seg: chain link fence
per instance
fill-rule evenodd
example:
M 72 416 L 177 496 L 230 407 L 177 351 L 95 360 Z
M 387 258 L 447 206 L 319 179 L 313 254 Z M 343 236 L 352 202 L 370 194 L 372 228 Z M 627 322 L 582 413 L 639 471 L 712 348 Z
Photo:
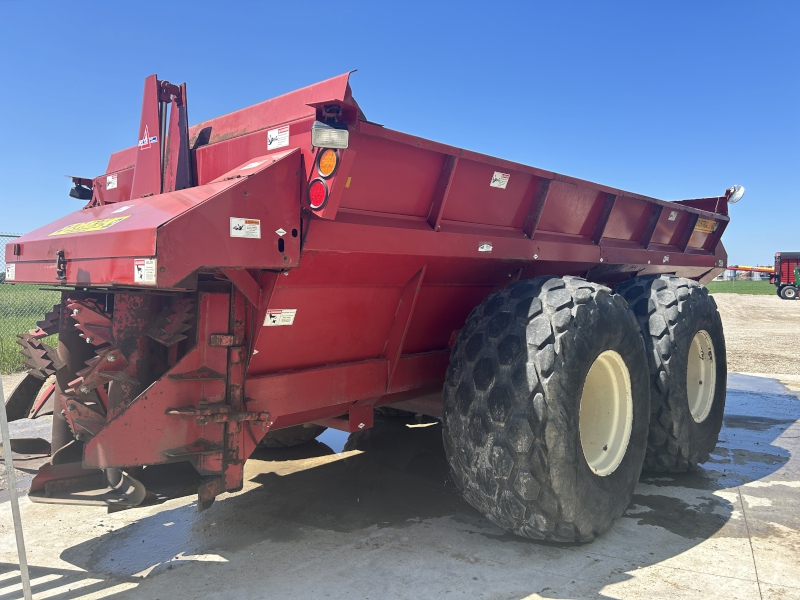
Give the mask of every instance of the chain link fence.
M 13 285 L 5 284 L 6 266 L 6 258 L 5 254 L 6 244 L 20 236 L 16 234 L 0 233 L 0 331 L 0 375 L 25 371 L 24 359 L 19 352 L 20 347 L 16 343 L 16 336 L 36 327 L 36 323 L 59 302 L 59 292 L 43 291 L 36 285 Z M 52 344 L 54 340 L 48 339 L 47 343 Z

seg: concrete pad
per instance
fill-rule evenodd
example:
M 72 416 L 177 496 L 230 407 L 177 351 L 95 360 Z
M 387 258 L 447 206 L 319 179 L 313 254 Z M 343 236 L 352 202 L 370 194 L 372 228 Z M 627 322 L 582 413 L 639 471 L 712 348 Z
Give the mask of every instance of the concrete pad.
M 23 498 L 23 517 L 36 598 L 237 598 L 481 598 L 504 599 L 529 598 L 795 598 L 800 588 L 800 461 L 797 457 L 800 432 L 800 399 L 773 379 L 731 375 L 725 424 L 712 460 L 696 473 L 677 475 L 643 473 L 626 515 L 606 534 L 590 544 L 565 546 L 539 543 L 505 533 L 461 500 L 448 474 L 437 425 L 412 428 L 396 423 L 381 428 L 381 442 L 365 452 L 344 449 L 346 434 L 329 431 L 318 441 L 301 449 L 259 452 L 246 464 L 246 484 L 240 493 L 223 495 L 210 510 L 198 515 L 194 497 L 182 497 L 157 505 L 108 514 L 100 508 L 35 504 Z M 0 600 L 19 597 L 19 582 L 8 502 L 0 504 Z

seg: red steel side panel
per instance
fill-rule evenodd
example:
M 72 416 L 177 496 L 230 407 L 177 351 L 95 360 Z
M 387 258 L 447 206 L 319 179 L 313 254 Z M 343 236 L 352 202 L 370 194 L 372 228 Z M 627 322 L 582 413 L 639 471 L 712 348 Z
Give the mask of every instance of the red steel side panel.
M 117 171 L 109 171 L 107 174 L 94 178 L 93 183 L 94 196 L 103 204 L 120 202 L 130 200 L 134 173 L 134 168 L 127 168 Z
M 191 127 L 189 131 L 190 147 L 195 147 L 199 137 L 204 144 L 213 144 L 234 137 L 262 130 L 269 126 L 282 124 L 315 115 L 317 110 L 308 104 L 336 100 L 353 104 L 348 82 L 350 73 L 347 73 L 228 114 L 205 121 Z
M 138 148 L 136 152 L 135 170 L 131 192 L 131 199 L 135 199 L 160 194 L 162 190 L 161 173 L 161 145 L 165 141 L 160 139 L 160 126 L 158 106 L 159 93 L 156 75 L 152 75 L 146 78 L 138 140 Z
M 628 197 L 621 196 L 617 198 L 603 234 L 603 242 L 606 243 L 610 240 L 625 241 L 637 241 L 641 239 L 652 210 L 652 205 L 644 201 Z
M 138 146 L 133 146 L 123 150 L 117 151 L 111 155 L 106 169 L 106 173 L 111 173 L 135 167 Z
M 279 269 L 298 266 L 300 252 L 300 151 L 293 149 L 287 152 L 258 157 L 220 177 L 220 181 L 206 187 L 234 184 L 211 201 L 203 203 L 158 228 L 158 243 L 159 285 L 168 287 L 177 284 L 200 267 L 268 268 Z M 245 229 L 237 230 L 244 220 L 258 226 L 258 236 L 245 235 Z M 187 239 L 187 232 L 191 232 L 191 237 Z

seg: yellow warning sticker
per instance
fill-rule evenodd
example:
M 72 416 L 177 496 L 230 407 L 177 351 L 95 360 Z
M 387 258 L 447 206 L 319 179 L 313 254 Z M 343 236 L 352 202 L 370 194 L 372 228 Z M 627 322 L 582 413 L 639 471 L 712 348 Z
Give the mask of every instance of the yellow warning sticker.
M 694 230 L 705 233 L 711 233 L 717 230 L 718 222 L 713 220 L 699 218 L 695 226 Z
M 49 236 L 64 235 L 97 231 L 106 229 L 130 217 L 132 215 L 126 215 L 124 216 L 116 217 L 72 224 L 47 235 Z

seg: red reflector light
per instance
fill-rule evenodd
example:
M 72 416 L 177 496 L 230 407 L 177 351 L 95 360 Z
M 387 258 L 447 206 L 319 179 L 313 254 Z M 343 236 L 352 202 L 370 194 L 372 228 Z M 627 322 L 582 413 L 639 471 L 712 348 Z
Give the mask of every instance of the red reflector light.
M 315 210 L 321 209 L 327 201 L 328 193 L 328 189 L 326 183 L 320 179 L 315 179 L 310 184 L 308 190 L 308 199 L 310 207 Z

